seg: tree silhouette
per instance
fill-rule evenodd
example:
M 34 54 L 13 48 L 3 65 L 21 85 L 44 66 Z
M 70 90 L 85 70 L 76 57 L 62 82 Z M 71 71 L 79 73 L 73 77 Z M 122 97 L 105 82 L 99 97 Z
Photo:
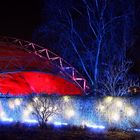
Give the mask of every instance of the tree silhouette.
M 62 107 L 63 109 L 61 98 L 58 96 L 48 96 L 50 95 L 46 96 L 47 95 L 43 96 L 38 96 L 30 98 L 30 102 L 32 103 L 30 103 L 33 108 L 32 115 L 36 117 L 40 126 L 40 127 L 44 127 L 46 126 L 49 119 L 51 117 L 57 114 L 57 115 L 61 113 L 62 111 Z

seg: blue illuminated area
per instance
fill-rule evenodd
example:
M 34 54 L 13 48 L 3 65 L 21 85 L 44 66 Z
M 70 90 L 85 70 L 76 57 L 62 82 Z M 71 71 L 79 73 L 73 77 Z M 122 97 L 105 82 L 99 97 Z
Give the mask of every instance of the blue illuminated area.
M 51 125 L 52 124 L 57 127 L 66 126 L 79 126 L 84 128 L 88 128 L 91 130 L 104 130 L 113 127 L 124 129 L 132 129 L 132 127 L 131 122 L 138 123 L 140 122 L 140 118 L 138 117 L 137 117 L 139 113 L 139 109 L 138 107 L 140 104 L 138 99 L 131 99 L 131 101 L 127 98 L 110 97 L 110 96 L 98 99 L 98 98 L 73 97 L 69 96 L 63 96 L 61 100 L 63 106 L 63 110 L 58 114 L 54 114 L 50 116 L 49 117 L 46 123 Z M 33 115 L 34 110 L 32 105 L 28 98 L 1 98 L 0 101 L 0 122 L 5 123 L 17 122 L 26 123 L 32 125 L 39 125 L 37 117 Z M 38 99 L 39 101 L 38 96 L 35 96 L 34 99 L 35 103 Z M 61 105 L 56 103 L 55 108 L 57 108 Z M 39 111 L 43 111 L 43 109 L 41 105 L 40 107 Z M 137 128 L 133 131 L 139 131 L 139 128 Z M 52 106 L 47 109 L 52 110 Z
M 95 125 L 87 124 L 86 126 L 90 128 L 97 129 L 105 129 L 105 126 L 99 125 Z
M 140 132 L 140 129 L 133 129 L 132 131 Z
M 37 125 L 39 124 L 37 119 L 36 117 L 32 115 L 33 109 L 31 105 L 31 104 L 27 98 L 1 98 L 0 101 L 0 119 L 1 123 L 12 123 L 19 122 L 28 124 L 33 125 Z M 91 113 L 87 111 L 88 112 L 83 116 L 82 117 L 83 113 L 82 110 L 75 105 L 75 108 L 74 106 L 69 104 L 68 101 L 69 103 L 71 99 L 65 96 L 63 100 L 67 105 L 66 104 L 65 108 L 61 114 L 62 115 L 53 115 L 49 117 L 47 122 L 48 124 L 52 124 L 57 127 L 72 125 L 81 126 L 85 126 L 89 128 L 96 129 L 105 129 L 105 126 L 95 124 L 95 122 L 93 123 L 92 121 L 97 119 L 93 118 L 92 117 L 90 121 L 90 116 L 88 113 Z M 37 96 L 33 99 L 37 100 Z M 77 105 L 79 104 L 80 106 L 80 99 L 79 102 Z M 85 117 L 86 115 L 86 119 Z M 87 123 L 84 123 L 85 122 Z
M 52 123 L 56 126 L 67 126 L 68 124 L 67 123 L 57 122 Z

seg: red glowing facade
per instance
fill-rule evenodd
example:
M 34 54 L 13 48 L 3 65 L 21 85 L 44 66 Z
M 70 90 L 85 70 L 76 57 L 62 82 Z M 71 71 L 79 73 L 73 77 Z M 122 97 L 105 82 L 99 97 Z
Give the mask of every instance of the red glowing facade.
M 36 72 L 14 72 L 16 73 L 12 73 L 0 74 L 0 82 L 1 92 L 4 94 L 18 95 L 26 95 L 34 93 L 38 94 L 41 93 L 53 94 L 68 95 L 77 95 L 81 94 L 81 90 L 72 83 L 68 81 L 61 77 L 46 73 Z
M 70 65 L 60 57 L 45 48 L 39 46 L 29 42 L 17 39 L 4 37 L 0 37 L 0 93 L 3 95 L 26 95 L 34 93 L 39 94 L 45 93 L 49 94 L 70 95 L 81 95 L 87 91 L 88 87 L 85 79 Z

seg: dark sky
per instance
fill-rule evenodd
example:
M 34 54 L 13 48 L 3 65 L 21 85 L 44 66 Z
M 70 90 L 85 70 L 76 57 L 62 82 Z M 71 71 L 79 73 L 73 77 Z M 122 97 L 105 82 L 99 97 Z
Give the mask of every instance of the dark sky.
M 4 1 L 0 3 L 0 34 L 5 35 L 12 36 L 29 40 L 31 40 L 32 36 L 32 33 L 36 27 L 39 23 L 41 19 L 41 9 L 42 5 L 41 0 L 40 1 L 38 0 L 2 0 Z
M 41 22 L 41 13 L 43 5 L 43 0 L 2 0 L 4 1 L 0 3 L 0 35 L 4 35 L 9 36 L 20 38 L 22 39 L 31 41 L 33 32 Z M 135 66 L 132 70 L 132 72 L 140 75 L 140 13 L 140 0 L 135 0 L 136 18 L 136 24 L 134 32 L 136 38 L 135 41 L 134 45 L 130 54 L 130 58 L 135 62 Z

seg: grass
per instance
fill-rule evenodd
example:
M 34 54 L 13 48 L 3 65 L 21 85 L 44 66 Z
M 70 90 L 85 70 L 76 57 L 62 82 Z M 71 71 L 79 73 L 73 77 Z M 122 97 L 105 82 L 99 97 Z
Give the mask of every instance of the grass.
M 93 130 L 93 129 L 77 127 L 72 126 L 58 127 L 51 126 L 51 125 L 46 128 L 44 128 L 42 129 L 37 126 L 31 126 L 23 124 L 18 123 L 16 124 L 4 125 L 0 125 L 0 140 L 31 140 L 29 139 L 36 140 L 140 140 L 140 133 L 133 132 L 120 130 L 115 130 L 97 131 Z

